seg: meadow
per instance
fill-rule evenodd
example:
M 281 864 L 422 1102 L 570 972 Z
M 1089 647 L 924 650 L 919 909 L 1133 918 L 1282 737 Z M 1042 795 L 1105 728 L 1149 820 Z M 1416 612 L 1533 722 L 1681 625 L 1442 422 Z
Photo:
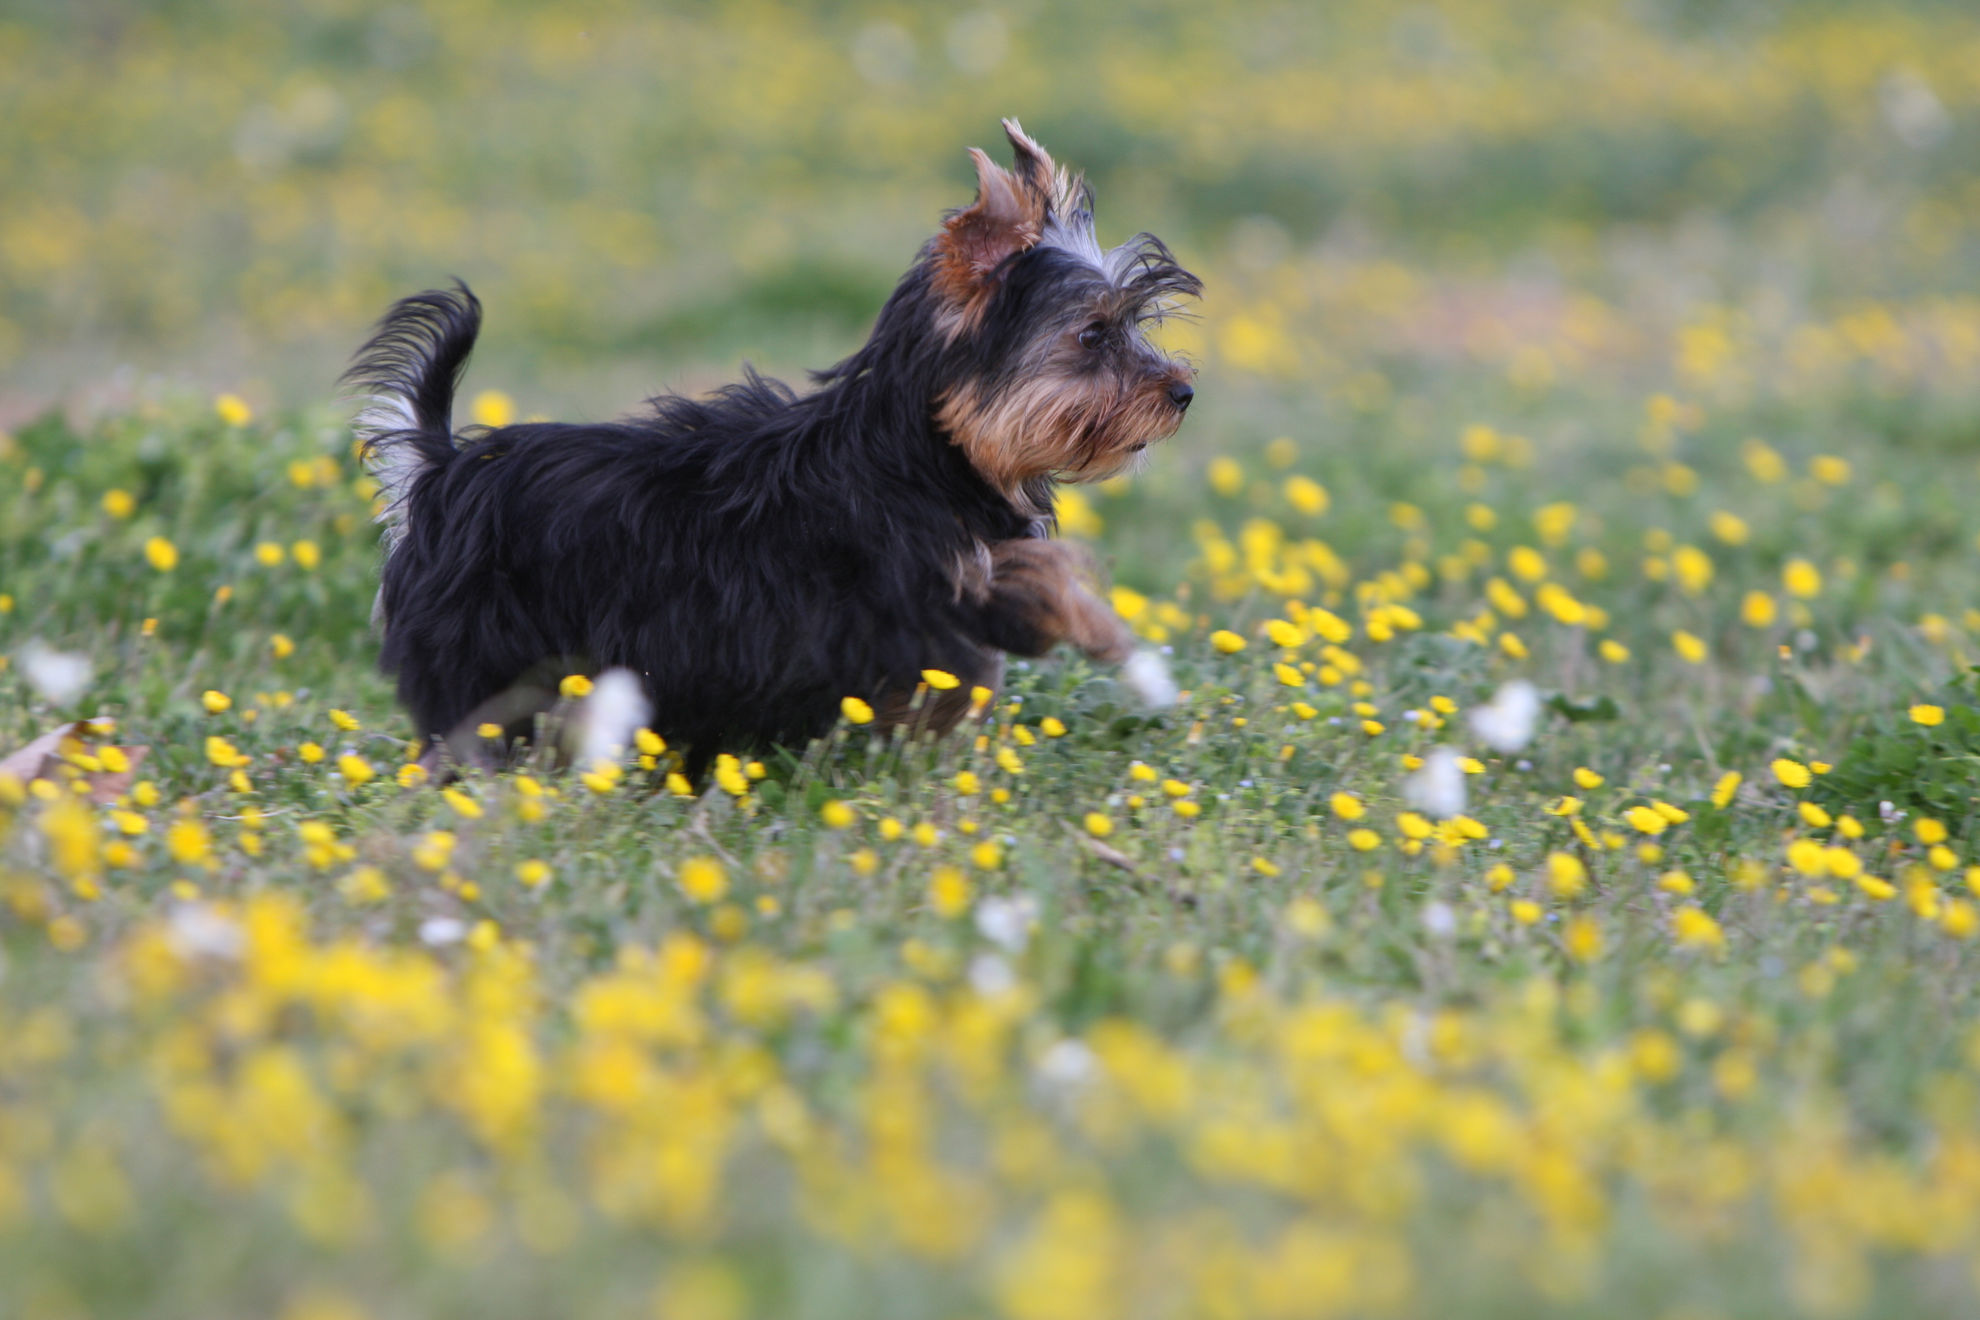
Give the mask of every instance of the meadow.
M 132 1317 L 1182 1318 L 1959 1316 L 1980 1310 L 1980 522 L 1980 17 L 1956 4 L 1137 4 L 964 10 L 339 2 L 313 5 L 16 3 L 0 21 L 0 755 L 67 731 L 0 789 L 0 1316 Z M 1016 665 L 974 733 L 921 744 L 874 732 L 859 704 L 816 746 L 754 749 L 691 786 L 650 737 L 617 764 L 424 780 L 368 627 L 378 562 L 373 497 L 330 382 L 389 298 L 461 273 L 490 306 L 463 413 L 607 417 L 661 387 L 704 388 L 750 359 L 792 376 L 846 354 L 1007 113 L 1095 180 L 1102 239 L 1155 230 L 1207 281 L 1200 313 L 1161 332 L 1202 366 L 1189 422 L 1136 476 L 1063 491 L 1060 525 L 1109 565 L 1116 608 L 1170 660 L 1185 696 L 1159 712 L 1071 654 Z

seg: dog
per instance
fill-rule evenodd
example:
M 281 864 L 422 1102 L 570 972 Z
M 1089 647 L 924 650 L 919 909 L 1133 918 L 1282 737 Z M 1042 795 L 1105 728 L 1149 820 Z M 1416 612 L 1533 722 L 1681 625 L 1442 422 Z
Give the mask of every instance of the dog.
M 882 307 L 867 342 L 800 393 L 754 372 L 706 397 L 658 396 L 643 415 L 604 424 L 532 423 L 454 431 L 451 403 L 479 331 L 481 305 L 464 284 L 406 298 L 391 307 L 344 377 L 364 403 L 354 423 L 364 464 L 377 481 L 384 559 L 374 618 L 382 639 L 381 662 L 429 749 L 482 760 L 491 722 L 512 747 L 556 699 L 559 675 L 624 667 L 640 677 L 659 733 L 698 778 L 718 751 L 803 743 L 832 729 L 848 695 L 869 702 L 881 723 L 948 731 L 1000 684 L 1005 653 L 1037 657 L 1061 642 L 1113 665 L 1154 703 L 1175 698 L 1159 655 L 1135 652 L 1133 634 L 1097 592 L 1089 558 L 1054 537 L 1054 483 L 1109 478 L 1178 428 L 1194 396 L 1194 367 L 1153 347 L 1145 330 L 1203 287 L 1151 233 L 1106 250 L 1095 240 L 1090 187 L 1064 170 L 1012 120 L 1002 121 L 1014 155 L 1008 170 L 974 147 L 976 199 L 947 217 Z M 923 673 L 955 675 L 954 688 L 931 691 Z

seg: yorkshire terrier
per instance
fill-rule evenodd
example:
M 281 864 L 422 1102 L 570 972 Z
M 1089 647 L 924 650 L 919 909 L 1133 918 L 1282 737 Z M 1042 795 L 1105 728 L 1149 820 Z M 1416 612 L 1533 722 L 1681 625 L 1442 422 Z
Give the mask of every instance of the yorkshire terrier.
M 1126 665 L 1125 678 L 1153 704 L 1174 699 L 1166 670 L 1097 593 L 1088 556 L 1054 538 L 1054 483 L 1106 479 L 1177 429 L 1192 400 L 1194 368 L 1151 345 L 1144 331 L 1202 284 L 1150 233 L 1104 250 L 1094 236 L 1090 188 L 1006 119 L 1015 165 L 1006 170 L 976 148 L 977 198 L 944 221 L 885 304 L 866 343 L 802 394 L 754 372 L 704 398 L 661 395 L 644 415 L 604 424 L 531 423 L 454 432 L 450 403 L 478 333 L 481 306 L 464 284 L 403 299 L 388 312 L 344 379 L 370 401 L 354 422 L 366 464 L 379 483 L 385 558 L 374 617 L 382 635 L 382 661 L 429 748 L 480 761 L 476 731 L 492 721 L 512 740 L 528 737 L 564 674 L 624 667 L 642 678 L 655 731 L 681 750 L 695 778 L 721 749 L 806 742 L 832 728 L 848 695 L 868 700 L 883 722 L 947 730 L 972 711 L 971 687 L 999 685 L 1005 652 L 1034 657 L 1065 641 L 1095 660 Z M 956 689 L 929 691 L 923 670 L 955 674 Z

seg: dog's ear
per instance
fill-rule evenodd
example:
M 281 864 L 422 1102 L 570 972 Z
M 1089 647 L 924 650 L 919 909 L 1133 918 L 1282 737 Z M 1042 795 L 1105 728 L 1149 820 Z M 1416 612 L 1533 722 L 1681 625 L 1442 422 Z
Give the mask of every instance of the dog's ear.
M 972 303 L 985 291 L 995 271 L 1009 257 L 1036 244 L 1042 234 L 1050 202 L 1050 191 L 1034 186 L 1035 170 L 1020 157 L 1020 173 L 1007 172 L 978 147 L 969 149 L 977 170 L 978 192 L 974 204 L 949 215 L 936 242 L 936 283 L 940 292 L 959 307 Z

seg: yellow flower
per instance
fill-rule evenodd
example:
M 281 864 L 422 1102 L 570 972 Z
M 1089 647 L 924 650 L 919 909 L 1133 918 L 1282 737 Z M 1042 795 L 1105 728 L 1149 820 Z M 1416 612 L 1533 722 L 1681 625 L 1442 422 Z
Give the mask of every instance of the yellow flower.
M 1041 720 L 1039 728 L 1047 736 L 1053 738 L 1063 737 L 1067 732 L 1067 727 L 1064 722 L 1054 716 L 1046 716 Z
M 869 703 L 855 696 L 848 696 L 842 699 L 841 706 L 842 715 L 848 723 L 855 725 L 866 725 L 874 719 L 874 711 Z
M 593 689 L 593 682 L 588 676 L 580 674 L 565 675 L 560 681 L 559 686 L 560 696 L 567 699 L 580 699 L 589 695 Z
M 1783 568 L 1782 577 L 1783 585 L 1789 594 L 1802 599 L 1810 599 L 1819 594 L 1822 588 L 1822 577 L 1818 568 L 1808 560 L 1798 557 L 1788 561 Z
M 329 712 L 329 717 L 334 726 L 343 732 L 358 732 L 361 728 L 361 722 L 348 712 L 340 709 L 334 709 Z
M 829 800 L 820 809 L 821 820 L 830 829 L 844 829 L 853 825 L 857 819 L 857 815 L 853 808 L 840 800 Z
M 1563 945 L 1570 957 L 1579 962 L 1589 962 L 1600 956 L 1604 946 L 1604 939 L 1599 923 L 1590 915 L 1577 915 L 1566 922 L 1562 931 Z
M 1244 478 L 1241 466 L 1228 456 L 1217 456 L 1207 465 L 1206 476 L 1211 486 L 1218 494 L 1228 497 L 1237 494 L 1242 487 Z
M 929 668 L 921 671 L 923 681 L 932 689 L 939 691 L 952 690 L 960 686 L 960 679 L 952 673 L 941 669 Z
M 1307 681 L 1305 676 L 1297 667 L 1278 661 L 1274 666 L 1274 673 L 1279 682 L 1284 686 L 1296 688 L 1304 687 Z
M 1805 788 L 1811 781 L 1811 775 L 1807 766 L 1791 759 L 1781 758 L 1771 762 L 1771 768 L 1779 783 L 1791 789 Z
M 1297 625 L 1283 619 L 1275 618 L 1265 623 L 1265 631 L 1274 644 L 1287 649 L 1295 648 L 1303 644 L 1308 638 L 1307 633 Z
M 305 741 L 297 747 L 298 758 L 306 764 L 317 764 L 325 758 L 325 750 L 315 742 Z
M 1578 767 L 1572 772 L 1572 777 L 1577 786 L 1586 792 L 1601 787 L 1605 781 L 1603 776 L 1586 767 Z
M 1741 608 L 1741 619 L 1747 626 L 1757 629 L 1763 629 L 1771 626 L 1777 619 L 1777 606 L 1773 597 L 1765 591 L 1751 590 L 1744 595 Z
M 442 790 L 442 796 L 449 806 L 465 819 L 479 819 L 485 814 L 480 803 L 460 790 L 450 787 Z
M 725 870 L 720 862 L 711 857 L 693 857 L 683 861 L 678 868 L 677 882 L 684 895 L 694 902 L 701 904 L 711 904 L 719 901 L 728 893 L 728 882 Z
M 277 567 L 286 559 L 286 551 L 279 543 L 264 541 L 257 544 L 255 548 L 255 555 L 259 563 L 266 567 Z
M 942 919 L 953 919 L 966 911 L 973 895 L 973 886 L 964 873 L 957 867 L 945 865 L 937 868 L 932 875 L 927 894 L 930 907 Z
M 179 561 L 178 551 L 171 541 L 159 536 L 153 536 L 147 540 L 143 550 L 147 560 L 154 569 L 160 572 L 168 572 L 174 569 Z
M 295 642 L 287 634 L 277 633 L 270 636 L 269 642 L 271 653 L 275 659 L 286 659 L 295 652 Z
M 1555 897 L 1566 900 L 1578 897 L 1586 890 L 1589 880 L 1586 869 L 1579 859 L 1569 853 L 1553 852 L 1545 859 L 1550 891 Z
M 338 772 L 352 788 L 360 787 L 375 777 L 376 772 L 364 758 L 356 754 L 346 753 L 339 757 L 337 763 Z
M 1673 646 L 1680 658 L 1691 664 L 1702 663 L 1707 657 L 1708 652 L 1706 642 L 1687 630 L 1677 630 L 1672 635 Z
M 714 773 L 717 784 L 724 791 L 739 798 L 748 793 L 749 781 L 738 758 L 730 754 L 725 753 L 718 755 Z
M 953 780 L 954 785 L 959 794 L 966 796 L 972 796 L 980 792 L 980 781 L 978 776 L 973 772 L 965 770 L 958 773 Z
M 1084 818 L 1084 826 L 1089 833 L 1098 838 L 1106 838 L 1114 832 L 1114 825 L 1110 818 L 1104 814 L 1097 812 L 1088 812 Z
M 205 752 L 210 763 L 221 768 L 232 769 L 248 764 L 251 760 L 247 755 L 238 751 L 229 740 L 216 736 L 209 736 L 205 741 Z
M 1509 905 L 1509 911 L 1517 923 L 1524 925 L 1530 925 L 1539 921 L 1544 913 L 1542 907 L 1537 903 L 1527 899 L 1513 899 Z
M 226 694 L 216 690 L 209 689 L 203 692 L 201 699 L 202 705 L 207 712 L 213 714 L 222 713 L 230 709 L 233 703 L 231 698 Z
M 1367 852 L 1378 848 L 1382 841 L 1381 836 L 1374 830 L 1364 827 L 1351 830 L 1346 837 L 1349 845 L 1357 851 Z
M 1004 858 L 1003 847 L 994 840 L 985 840 L 973 846 L 971 850 L 971 862 L 980 869 L 993 870 L 1002 865 Z
M 1211 634 L 1210 641 L 1213 647 L 1220 652 L 1227 654 L 1233 654 L 1244 649 L 1247 644 L 1243 637 L 1234 632 L 1219 629 Z
M 517 864 L 515 874 L 518 881 L 527 888 L 536 888 L 547 882 L 552 873 L 548 862 L 536 859 L 530 859 Z
M 314 571 L 319 567 L 321 560 L 321 551 L 319 545 L 313 540 L 304 539 L 294 542 L 290 548 L 290 553 L 297 565 L 305 571 Z
M 1598 644 L 1598 653 L 1605 662 L 1619 664 L 1627 661 L 1631 654 L 1627 646 L 1612 639 L 1605 639 Z
M 101 506 L 106 514 L 119 520 L 129 518 L 135 510 L 136 504 L 135 498 L 127 491 L 120 489 L 112 489 L 102 496 Z
M 210 856 L 210 835 L 201 823 L 191 820 L 181 820 L 174 823 L 166 833 L 167 848 L 173 858 L 180 863 L 190 865 L 202 863 Z
M 1303 475 L 1295 475 L 1287 480 L 1284 486 L 1284 492 L 1288 501 L 1298 512 L 1310 516 L 1316 516 L 1325 513 L 1330 503 L 1329 494 L 1321 484 Z
M 1673 935 L 1681 948 L 1720 950 L 1724 948 L 1724 935 L 1719 923 L 1702 909 L 1693 904 L 1677 909 L 1673 916 Z
M 1340 819 L 1349 821 L 1358 820 L 1365 814 L 1366 808 L 1364 803 L 1354 795 L 1343 791 L 1334 793 L 1329 800 L 1330 809 L 1334 815 Z
M 470 403 L 470 414 L 475 424 L 492 428 L 500 428 L 510 425 L 515 416 L 515 406 L 512 398 L 503 391 L 490 389 L 478 392 Z
M 241 398 L 234 393 L 223 393 L 216 397 L 214 404 L 215 412 L 224 423 L 232 428 L 246 426 L 253 418 L 252 408 Z
M 1941 706 L 1926 704 L 1917 704 L 1910 707 L 1909 714 L 1912 721 L 1922 726 L 1933 727 L 1942 724 L 1946 714 Z
M 1663 832 L 1671 823 L 1661 813 L 1650 807 L 1638 805 L 1627 809 L 1624 813 L 1625 820 L 1641 833 L 1653 835 Z
M 1710 796 L 1710 800 L 1715 807 L 1723 809 L 1730 804 L 1744 778 L 1736 771 L 1726 771 L 1718 780 Z

